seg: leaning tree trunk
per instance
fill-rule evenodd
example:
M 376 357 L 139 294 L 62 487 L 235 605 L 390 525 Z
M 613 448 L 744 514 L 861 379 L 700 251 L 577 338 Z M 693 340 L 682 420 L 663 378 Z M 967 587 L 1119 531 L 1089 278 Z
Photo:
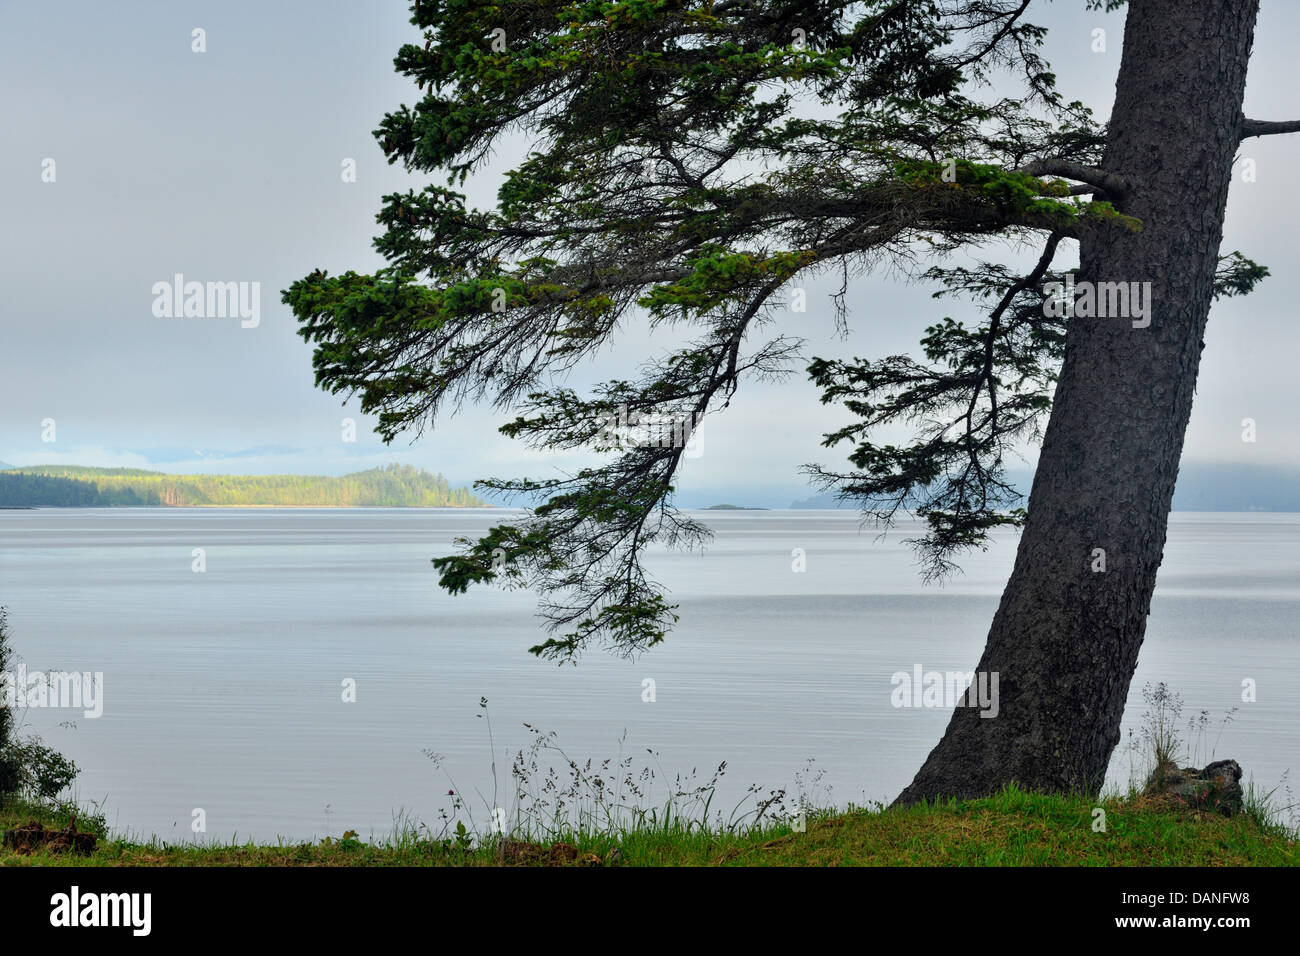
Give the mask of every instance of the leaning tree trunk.
M 1098 792 L 1120 733 L 1121 720 L 1149 614 L 1203 343 L 1233 161 L 1239 143 L 1242 102 L 1258 0 L 1130 0 L 1121 61 L 1103 168 L 1123 176 L 1132 188 L 1114 205 L 1145 224 L 1139 233 L 1115 233 L 1082 242 L 1079 282 L 1151 282 L 1150 326 L 1136 329 L 1128 318 L 1070 318 L 1064 359 L 1012 574 L 995 617 L 977 672 L 999 674 L 998 716 L 981 718 L 979 707 L 958 706 L 944 735 L 897 803 L 941 796 L 983 796 L 1013 781 L 1035 790 Z M 1105 571 L 1094 571 L 1094 549 L 1105 550 Z

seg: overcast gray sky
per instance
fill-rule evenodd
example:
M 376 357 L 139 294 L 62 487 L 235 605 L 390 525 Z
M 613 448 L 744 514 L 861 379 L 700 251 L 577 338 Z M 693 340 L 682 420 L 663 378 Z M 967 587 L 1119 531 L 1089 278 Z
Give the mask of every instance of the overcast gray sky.
M 399 45 L 419 39 L 404 3 L 322 0 L 0 4 L 0 145 L 0 459 L 14 464 L 61 463 L 193 471 L 341 473 L 395 460 L 441 471 L 457 483 L 488 475 L 538 475 L 566 460 L 541 457 L 496 434 L 500 413 L 469 408 L 413 444 L 401 439 L 384 448 L 357 412 L 312 385 L 311 355 L 278 293 L 311 269 L 370 271 L 382 264 L 371 246 L 381 194 L 427 183 L 385 163 L 371 133 L 385 112 L 418 95 L 391 67 Z M 1256 162 L 1256 182 L 1233 178 L 1223 251 L 1239 249 L 1274 272 L 1248 299 L 1221 301 L 1213 311 L 1186 452 L 1187 460 L 1300 465 L 1296 358 L 1300 337 L 1294 304 L 1300 268 L 1295 232 L 1300 135 L 1247 140 L 1240 155 Z M 842 412 L 821 406 L 799 367 L 785 384 L 748 386 L 701 431 L 702 456 L 689 462 L 680 486 L 687 495 L 778 505 L 808 494 L 798 467 L 813 460 L 840 466 L 847 449 L 820 449 L 821 434 L 842 422 Z M 915 349 L 924 326 L 962 306 L 931 301 L 928 290 L 873 276 L 852 286 L 849 341 L 835 338 L 826 284 L 809 283 L 809 313 L 797 316 L 806 354 L 876 356 Z M 1085 12 L 1083 0 L 1038 1 L 1033 20 L 1053 28 L 1047 51 L 1064 92 L 1108 116 L 1121 51 L 1123 15 Z M 1245 112 L 1263 120 L 1300 116 L 1294 61 L 1300 3 L 1263 0 Z M 260 324 L 244 329 L 239 321 L 155 317 L 153 285 L 178 273 L 197 281 L 260 282 Z M 637 361 L 675 346 L 634 330 L 579 375 L 579 382 L 629 374 Z M 357 443 L 342 443 L 340 420 L 359 418 Z M 468 190 L 484 202 L 494 190 L 490 172 Z M 1241 442 L 1241 419 L 1257 420 L 1258 441 Z M 1106 29 L 1106 53 L 1092 52 L 1095 28 Z M 192 52 L 193 29 L 205 31 L 206 53 Z M 356 160 L 356 183 L 342 181 L 345 159 Z M 55 420 L 55 442 L 42 442 L 44 419 Z

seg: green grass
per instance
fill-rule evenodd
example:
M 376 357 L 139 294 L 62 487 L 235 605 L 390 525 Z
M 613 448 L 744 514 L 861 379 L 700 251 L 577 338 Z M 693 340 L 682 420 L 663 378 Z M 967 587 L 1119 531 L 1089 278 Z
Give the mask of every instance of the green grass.
M 565 865 L 664 866 L 1288 866 L 1300 864 L 1300 844 L 1294 831 L 1272 820 L 1265 808 L 1252 800 L 1245 813 L 1229 818 L 1183 809 L 1152 797 L 1103 798 L 1048 796 L 1009 789 L 991 798 L 879 811 L 855 810 L 817 815 L 808 820 L 805 832 L 794 832 L 789 824 L 777 824 L 746 833 L 727 833 L 684 824 L 629 830 L 618 836 L 597 834 L 567 835 L 563 841 L 575 849 L 562 854 Z M 158 841 L 141 842 L 105 835 L 93 856 L 79 857 L 41 852 L 29 856 L 0 848 L 0 865 L 159 866 L 413 866 L 490 866 L 541 855 L 542 861 L 522 865 L 548 865 L 550 854 L 545 847 L 520 854 L 520 843 L 471 845 L 469 839 L 431 840 L 418 828 L 404 825 L 393 838 L 372 844 L 356 838 L 276 845 L 168 845 Z M 0 831 L 33 818 L 56 828 L 66 825 L 69 811 L 19 803 L 0 810 Z M 1093 832 L 1094 807 L 1105 809 L 1107 832 Z M 79 828 L 103 830 L 102 820 L 93 817 Z

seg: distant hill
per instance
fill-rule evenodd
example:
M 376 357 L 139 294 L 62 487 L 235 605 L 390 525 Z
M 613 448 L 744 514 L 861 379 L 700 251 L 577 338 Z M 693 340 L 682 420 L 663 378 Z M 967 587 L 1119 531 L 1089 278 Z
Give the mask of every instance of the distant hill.
M 0 506 L 60 506 L 83 507 L 143 506 L 426 507 L 484 507 L 488 504 L 465 488 L 452 488 L 442 475 L 396 464 L 337 477 L 290 475 L 173 475 L 136 469 L 112 469 L 71 466 L 30 466 L 0 471 Z
M 1180 469 L 1173 502 L 1174 511 L 1245 511 L 1300 512 L 1300 469 L 1271 466 L 1248 466 L 1206 463 L 1189 463 Z
M 1278 466 L 1186 462 L 1181 466 L 1172 505 L 1174 511 L 1232 512 L 1247 511 L 1286 512 L 1300 512 L 1300 470 Z M 833 493 L 824 493 L 793 502 L 790 509 L 817 509 L 858 508 L 856 503 L 838 501 Z M 1007 472 L 1011 484 L 1026 494 L 1032 486 L 1033 472 L 1025 468 Z

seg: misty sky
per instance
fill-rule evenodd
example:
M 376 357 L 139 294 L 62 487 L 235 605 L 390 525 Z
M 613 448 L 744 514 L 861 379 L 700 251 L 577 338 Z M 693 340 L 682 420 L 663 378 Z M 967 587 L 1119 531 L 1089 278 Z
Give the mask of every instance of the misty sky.
M 310 347 L 300 339 L 279 291 L 313 269 L 372 271 L 383 263 L 371 247 L 381 195 L 429 183 L 386 164 L 371 134 L 385 112 L 420 95 L 391 66 L 399 45 L 420 40 L 404 4 L 392 2 L 20 3 L 0 1 L 0 81 L 5 89 L 0 146 L 0 399 L 0 460 L 15 464 L 60 463 L 194 471 L 342 473 L 396 460 L 440 471 L 459 484 L 485 475 L 538 477 L 578 459 L 538 455 L 496 434 L 503 412 L 470 407 L 417 440 L 381 445 L 355 407 L 313 388 Z M 1239 249 L 1274 273 L 1248 299 L 1224 300 L 1213 309 L 1185 459 L 1300 466 L 1296 358 L 1300 335 L 1293 303 L 1300 267 L 1295 232 L 1300 135 L 1246 140 L 1239 154 L 1256 162 L 1256 182 L 1244 182 L 1239 161 L 1229 201 L 1223 252 Z M 844 421 L 843 413 L 823 406 L 799 365 L 785 384 L 749 384 L 701 430 L 702 456 L 689 462 L 680 484 L 687 499 L 782 505 L 810 494 L 798 467 L 812 460 L 840 467 L 848 448 L 821 449 L 821 435 Z M 912 354 L 924 327 L 945 315 L 973 317 L 960 302 L 930 300 L 930 290 L 883 276 L 860 279 L 851 288 L 849 341 L 835 337 L 827 281 L 808 283 L 809 311 L 781 331 L 804 336 L 806 356 Z M 1063 92 L 1108 116 L 1121 51 L 1123 15 L 1086 12 L 1083 0 L 1038 1 L 1031 19 L 1052 28 L 1047 52 Z M 1246 115 L 1261 119 L 1296 118 L 1294 40 L 1300 28 L 1300 4 L 1263 0 L 1246 98 Z M 239 319 L 156 318 L 152 286 L 178 273 L 190 280 L 260 282 L 260 323 L 244 329 Z M 630 376 L 637 363 L 681 344 L 632 329 L 571 383 Z M 472 200 L 488 203 L 495 189 L 491 169 L 468 189 Z M 340 420 L 349 415 L 360 419 L 356 444 L 342 443 Z M 1257 420 L 1257 442 L 1241 441 L 1241 420 Z M 1107 52 L 1091 52 L 1097 27 L 1107 29 Z M 190 50 L 195 27 L 206 31 L 206 53 Z M 56 421 L 56 442 L 42 442 L 44 419 Z M 356 161 L 357 182 L 341 179 L 345 159 Z M 56 181 L 41 181 L 52 158 Z M 516 159 L 503 149 L 497 170 Z

